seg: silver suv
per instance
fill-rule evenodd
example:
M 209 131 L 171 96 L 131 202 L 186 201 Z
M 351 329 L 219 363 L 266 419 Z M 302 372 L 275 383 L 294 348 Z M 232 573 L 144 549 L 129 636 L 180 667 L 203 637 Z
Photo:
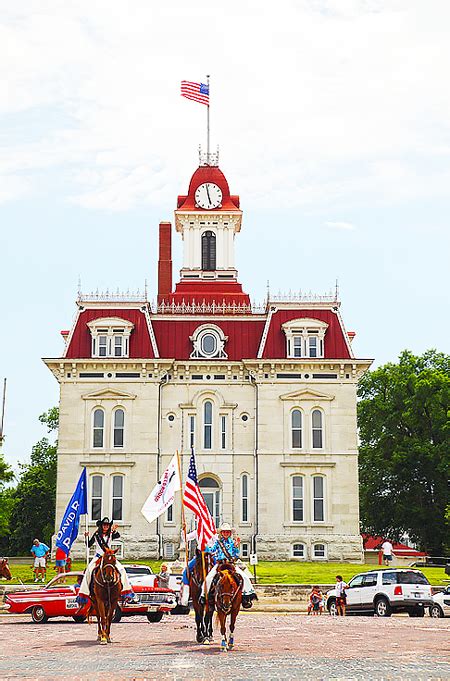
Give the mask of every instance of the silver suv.
M 372 571 L 359 574 L 351 579 L 346 590 L 346 609 L 348 613 L 373 613 L 380 617 L 388 617 L 394 612 L 406 612 L 413 617 L 423 617 L 425 609 L 433 605 L 431 587 L 425 576 L 419 570 L 390 568 L 390 569 Z M 327 607 L 330 614 L 336 614 L 336 590 L 332 589 L 327 594 Z

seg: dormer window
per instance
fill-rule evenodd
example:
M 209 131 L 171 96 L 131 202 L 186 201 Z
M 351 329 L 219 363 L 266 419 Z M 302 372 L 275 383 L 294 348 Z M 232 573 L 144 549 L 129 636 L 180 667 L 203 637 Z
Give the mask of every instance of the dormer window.
M 100 318 L 87 323 L 91 333 L 91 351 L 92 357 L 107 358 L 125 358 L 129 357 L 129 341 L 134 325 L 127 320 L 116 318 Z
M 313 318 L 303 318 L 289 321 L 282 325 L 283 330 L 286 336 L 287 350 L 287 358 L 324 358 L 324 337 L 329 324 Z
M 209 324 L 198 327 L 190 338 L 193 343 L 193 350 L 190 356 L 192 358 L 197 358 L 201 357 L 211 359 L 225 359 L 228 357 L 224 349 L 225 343 L 228 339 L 223 332 L 218 326 Z

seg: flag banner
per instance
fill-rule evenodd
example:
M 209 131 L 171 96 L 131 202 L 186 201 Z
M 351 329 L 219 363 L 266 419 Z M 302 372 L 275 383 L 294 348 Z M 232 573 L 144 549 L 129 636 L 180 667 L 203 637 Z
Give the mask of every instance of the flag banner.
M 190 459 L 188 474 L 185 485 L 183 500 L 184 505 L 194 513 L 197 521 L 197 544 L 202 552 L 207 545 L 216 534 L 216 527 L 199 487 L 198 483 L 194 451 L 193 450 Z
M 157 518 L 169 507 L 173 504 L 176 491 L 181 490 L 181 483 L 177 455 L 175 455 L 171 460 L 169 465 L 158 482 L 153 489 L 142 507 L 141 512 L 149 523 L 153 522 Z
M 192 100 L 205 105 L 209 106 L 209 85 L 201 83 L 197 83 L 183 80 L 181 83 L 181 96 Z
M 86 468 L 83 469 L 76 488 L 67 507 L 56 538 L 56 546 L 60 548 L 67 554 L 68 554 L 74 541 L 75 541 L 78 535 L 80 518 L 81 515 L 87 514 L 87 489 Z

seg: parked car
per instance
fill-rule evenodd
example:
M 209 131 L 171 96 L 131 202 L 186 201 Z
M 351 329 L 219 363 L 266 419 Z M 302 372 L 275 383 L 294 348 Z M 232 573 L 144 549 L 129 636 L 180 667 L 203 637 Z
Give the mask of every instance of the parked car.
M 126 564 L 124 567 L 128 575 L 130 583 L 134 586 L 135 585 L 149 586 L 156 587 L 157 585 L 157 575 L 154 574 L 150 566 L 141 564 Z M 182 575 L 174 575 L 170 574 L 169 585 L 170 589 L 178 593 L 181 589 Z
M 425 609 L 433 605 L 431 586 L 425 576 L 419 570 L 389 568 L 384 570 L 379 570 L 361 573 L 352 578 L 348 585 L 346 607 L 347 613 L 373 613 L 380 617 L 388 617 L 395 612 L 407 612 L 410 616 L 423 617 Z M 336 614 L 336 589 L 327 592 L 327 608 L 330 614 Z
M 5 598 L 4 607 L 11 613 L 19 614 L 30 613 L 33 621 L 37 623 L 46 623 L 49 618 L 60 617 L 71 617 L 77 622 L 85 622 L 88 605 L 80 607 L 76 601 L 78 580 L 83 576 L 83 572 L 72 572 L 58 575 L 51 580 L 46 586 L 32 590 L 11 592 Z M 159 622 L 165 612 L 171 612 L 177 608 L 178 603 L 177 596 L 172 590 L 137 585 L 133 587 L 139 602 L 127 603 L 119 602 L 114 619 L 117 623 L 123 616 L 140 615 L 146 615 L 149 622 Z
M 443 592 L 435 593 L 433 596 L 433 604 L 429 608 L 429 613 L 431 617 L 438 618 L 450 616 L 450 584 Z

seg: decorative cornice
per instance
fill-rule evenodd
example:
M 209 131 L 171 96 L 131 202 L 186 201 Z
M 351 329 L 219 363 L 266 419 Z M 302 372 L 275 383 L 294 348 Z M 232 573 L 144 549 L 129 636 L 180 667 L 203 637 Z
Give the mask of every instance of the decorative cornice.
M 104 389 L 95 391 L 91 393 L 80 396 L 85 400 L 111 399 L 130 400 L 134 400 L 137 396 L 124 391 L 121 391 L 110 388 L 106 388 Z
M 328 394 L 319 392 L 312 389 L 303 389 L 303 390 L 287 393 L 279 396 L 279 399 L 285 401 L 296 401 L 300 400 L 305 401 L 331 401 L 335 399 L 335 396 Z

